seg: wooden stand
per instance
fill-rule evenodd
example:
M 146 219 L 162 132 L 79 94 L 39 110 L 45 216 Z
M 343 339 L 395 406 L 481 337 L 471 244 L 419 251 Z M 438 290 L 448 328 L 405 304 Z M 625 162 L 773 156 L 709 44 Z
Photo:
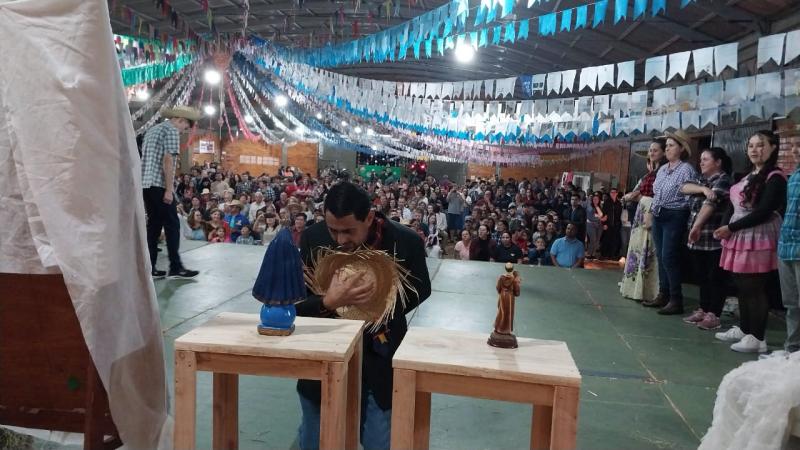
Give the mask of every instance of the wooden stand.
M 83 433 L 85 449 L 112 449 L 122 445 L 109 411 L 107 395 L 89 353 L 70 297 L 61 275 L 4 274 L 0 275 L 0 366 L 0 424 L 30 428 Z
M 196 372 L 200 370 L 213 372 L 213 448 L 217 450 L 238 448 L 238 374 L 265 375 L 322 381 L 320 449 L 357 449 L 359 445 L 362 341 L 364 322 L 360 321 L 296 317 L 296 330 L 289 336 L 264 336 L 259 334 L 255 325 L 261 322 L 258 314 L 224 313 L 175 340 L 175 415 L 174 448 L 183 450 L 196 448 Z
M 535 449 L 571 449 L 576 447 L 577 417 L 581 377 L 566 345 L 562 342 L 517 338 L 519 347 L 515 349 L 500 349 L 487 346 L 484 334 L 416 327 L 409 330 L 393 359 L 394 373 L 391 442 L 391 448 L 395 450 L 414 449 L 427 449 L 429 442 L 431 392 L 531 404 L 534 408 L 530 448 Z

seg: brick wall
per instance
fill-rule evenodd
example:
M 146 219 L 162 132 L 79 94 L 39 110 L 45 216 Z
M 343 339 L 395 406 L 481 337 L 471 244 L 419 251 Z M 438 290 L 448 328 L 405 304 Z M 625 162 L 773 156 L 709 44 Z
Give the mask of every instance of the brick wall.
M 223 167 L 227 170 L 232 170 L 237 173 L 242 173 L 247 171 L 253 176 L 257 176 L 263 173 L 274 175 L 278 172 L 280 165 L 282 148 L 281 144 L 267 144 L 261 141 L 255 142 L 243 139 L 227 142 L 223 150 Z
M 486 178 L 493 179 L 495 172 L 495 167 L 493 166 L 473 164 L 474 163 L 469 163 L 467 167 L 467 179 L 471 179 L 472 177 L 481 178 Z
M 789 142 L 790 138 L 785 136 L 781 136 L 779 147 L 780 147 L 778 164 L 784 171 L 784 173 L 789 174 L 793 172 L 797 167 L 797 163 L 791 153 L 790 149 L 791 147 Z M 777 132 L 779 132 L 797 127 L 791 119 L 788 119 L 777 122 Z
M 309 173 L 315 178 L 317 174 L 319 156 L 317 143 L 303 142 L 299 142 L 291 146 L 287 147 L 287 165 L 298 168 L 303 173 Z

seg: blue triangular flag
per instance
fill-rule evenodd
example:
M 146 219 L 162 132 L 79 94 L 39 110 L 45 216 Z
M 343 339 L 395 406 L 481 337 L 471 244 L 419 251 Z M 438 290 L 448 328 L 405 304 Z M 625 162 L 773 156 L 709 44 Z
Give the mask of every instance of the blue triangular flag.
M 576 8 L 576 13 L 575 30 L 585 28 L 587 24 L 588 9 L 588 5 L 584 5 Z
M 486 10 L 484 6 L 479 4 L 478 8 L 473 26 L 476 27 L 482 24 L 484 21 L 486 14 Z
M 509 42 L 514 43 L 515 39 L 515 33 L 514 22 L 509 22 L 506 24 L 503 42 Z
M 519 29 L 517 35 L 517 40 L 527 39 L 529 35 L 529 19 L 524 19 L 526 20 L 521 21 L 519 27 Z
M 441 38 L 440 38 L 438 39 L 437 40 L 437 50 L 440 55 L 443 55 L 444 53 L 444 46 L 445 40 Z
M 659 14 L 659 12 L 666 12 L 666 0 L 653 0 L 652 3 L 652 7 L 651 16 L 655 16 Z
M 492 45 L 496 45 L 500 44 L 500 40 L 502 31 L 502 26 L 494 26 L 492 40 Z
M 488 39 L 488 28 L 482 28 L 480 32 L 480 36 L 478 46 L 480 47 L 484 47 L 487 45 Z
M 413 47 L 414 58 L 417 59 L 419 59 L 420 53 L 420 45 L 422 41 L 415 41 Z
M 568 8 L 561 13 L 561 22 L 560 31 L 567 31 L 567 32 L 571 31 L 572 14 L 573 10 Z
M 556 30 L 557 17 L 557 13 L 551 13 L 539 17 L 539 35 L 544 36 L 555 34 Z
M 615 0 L 614 15 L 614 23 L 617 24 L 621 19 L 627 18 L 628 0 Z
M 425 41 L 425 53 L 427 58 L 430 58 L 432 55 L 432 44 L 433 38 L 430 38 Z
M 647 10 L 647 6 L 648 0 L 634 0 L 634 6 L 633 19 L 635 20 L 642 16 L 645 12 Z
M 487 11 L 485 23 L 488 24 L 492 23 L 496 18 L 496 10 L 497 10 L 496 6 L 492 0 L 492 2 Z
M 681 4 L 680 6 L 681 8 L 685 8 L 690 2 L 693 2 L 697 0 L 681 0 Z
M 505 18 L 508 15 L 513 11 L 514 1 L 515 0 L 503 0 L 502 7 L 501 18 Z
M 477 31 L 473 31 L 469 33 L 470 43 L 477 51 L 478 45 L 478 33 Z
M 605 21 L 605 19 L 607 8 L 608 0 L 599 0 L 594 6 L 593 28 L 596 28 L 597 26 Z

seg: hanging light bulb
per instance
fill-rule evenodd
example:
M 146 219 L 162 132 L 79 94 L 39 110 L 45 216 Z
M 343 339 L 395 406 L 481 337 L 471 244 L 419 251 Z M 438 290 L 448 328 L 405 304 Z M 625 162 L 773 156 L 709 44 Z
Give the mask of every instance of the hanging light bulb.
M 455 49 L 455 57 L 458 62 L 464 63 L 468 63 L 473 60 L 475 55 L 475 51 L 473 47 L 469 44 L 461 43 Z
M 280 108 L 281 108 L 285 107 L 288 103 L 288 98 L 283 95 L 279 95 L 275 97 L 275 104 Z
M 321 113 L 317 112 L 315 116 L 317 120 L 322 120 L 323 117 Z
M 360 126 L 357 126 L 354 128 L 354 132 L 357 134 L 361 134 L 362 130 Z
M 249 114 L 248 114 L 244 116 L 244 121 L 249 124 L 251 124 L 254 122 L 254 118 Z
M 149 99 L 150 97 L 150 93 L 146 90 L 148 89 L 139 89 L 141 90 L 137 90 L 136 95 L 137 100 L 141 101 L 145 101 Z
M 203 111 L 204 109 L 205 114 L 209 116 L 213 116 L 216 112 L 216 108 L 212 105 L 208 104 L 209 105 L 205 105 Z
M 346 121 L 342 120 L 341 122 L 341 126 L 343 127 L 347 127 L 348 125 L 348 123 Z
M 221 80 L 221 74 L 217 70 L 209 69 L 204 72 L 204 78 L 205 82 L 211 85 L 217 85 Z

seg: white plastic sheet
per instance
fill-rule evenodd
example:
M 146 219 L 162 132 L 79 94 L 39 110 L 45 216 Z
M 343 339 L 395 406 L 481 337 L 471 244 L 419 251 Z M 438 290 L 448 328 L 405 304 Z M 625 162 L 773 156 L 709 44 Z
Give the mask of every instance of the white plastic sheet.
M 172 422 L 167 413 L 167 392 L 160 322 L 147 254 L 139 161 L 132 125 L 114 49 L 107 5 L 104 0 L 22 0 L 0 3 L 0 59 L 6 63 L 0 64 L 0 219 L 4 225 L 0 230 L 0 271 L 12 273 L 62 273 L 76 311 L 88 347 L 108 395 L 112 415 L 126 448 L 149 449 L 171 446 Z

